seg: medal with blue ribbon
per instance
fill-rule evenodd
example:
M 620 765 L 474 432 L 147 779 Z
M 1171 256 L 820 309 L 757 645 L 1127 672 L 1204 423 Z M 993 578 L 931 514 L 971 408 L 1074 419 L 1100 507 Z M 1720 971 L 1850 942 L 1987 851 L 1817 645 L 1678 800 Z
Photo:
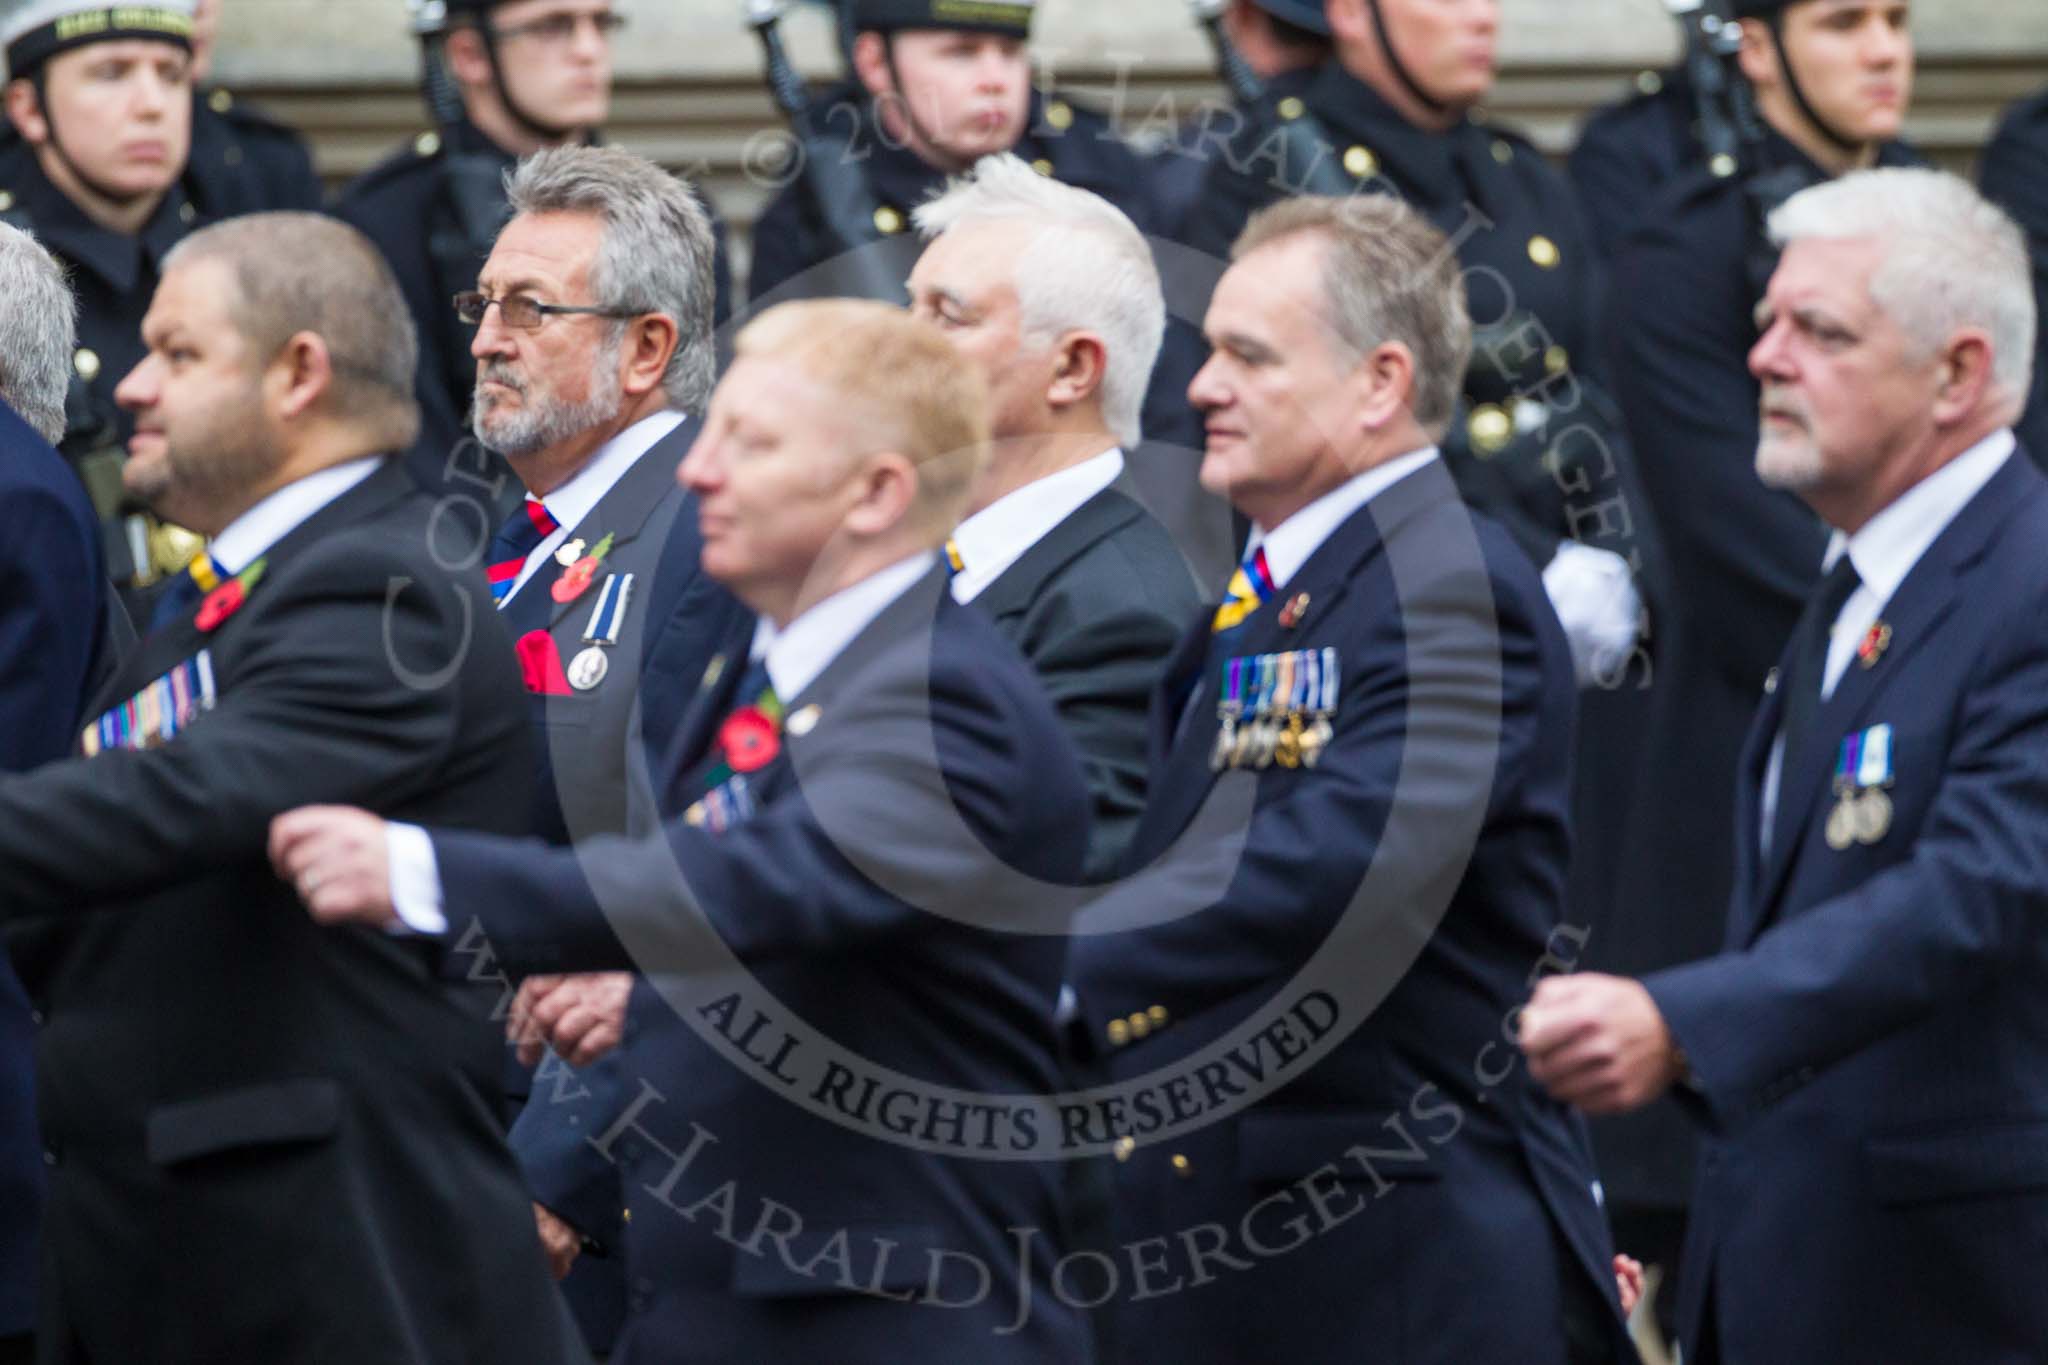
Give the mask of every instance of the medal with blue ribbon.
M 1894 808 L 1887 790 L 1893 783 L 1893 727 L 1883 723 L 1843 738 L 1833 782 L 1838 801 L 1828 818 L 1825 831 L 1828 845 L 1837 852 L 1847 850 L 1852 844 L 1875 845 L 1890 831 Z

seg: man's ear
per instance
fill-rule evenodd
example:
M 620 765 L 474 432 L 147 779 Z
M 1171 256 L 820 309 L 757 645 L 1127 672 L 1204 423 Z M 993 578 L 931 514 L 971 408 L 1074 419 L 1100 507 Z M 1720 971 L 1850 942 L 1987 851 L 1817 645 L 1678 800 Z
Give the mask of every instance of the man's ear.
M 49 125 L 43 113 L 34 83 L 26 78 L 10 80 L 5 86 L 4 101 L 7 117 L 24 141 L 33 147 L 39 147 L 48 141 Z
M 301 331 L 290 338 L 272 361 L 264 377 L 267 394 L 276 403 L 279 418 L 296 421 L 331 393 L 333 385 L 333 362 L 323 337 L 312 331 Z
M 1101 339 L 1091 332 L 1073 332 L 1062 337 L 1057 346 L 1053 374 L 1047 393 L 1047 403 L 1055 409 L 1067 409 L 1088 401 L 1099 401 L 1106 374 L 1107 350 Z
M 636 318 L 630 323 L 622 352 L 623 367 L 620 379 L 622 390 L 629 398 L 638 398 L 660 386 L 679 344 L 679 332 L 675 321 L 665 314 L 655 313 Z
M 1361 359 L 1352 377 L 1357 401 L 1357 420 L 1364 430 L 1377 431 L 1413 413 L 1417 378 L 1414 358 L 1407 346 L 1399 342 L 1384 342 Z
M 1766 21 L 1756 19 L 1744 19 L 1740 21 L 1741 41 L 1737 56 L 1738 66 L 1743 76 L 1756 88 L 1774 88 L 1781 83 L 1780 58 L 1777 43 Z
M 888 57 L 886 41 L 882 35 L 871 31 L 857 34 L 852 49 L 853 68 L 857 78 L 870 97 L 878 98 L 895 93 L 895 85 Z
M 919 487 L 917 466 L 907 457 L 891 450 L 865 458 L 855 473 L 855 498 L 842 523 L 847 531 L 866 538 L 879 537 L 897 527 L 909 517 Z
M 444 60 L 453 79 L 464 88 L 488 87 L 493 81 L 493 66 L 483 36 L 474 26 L 465 24 L 457 27 L 448 33 L 443 44 Z
M 1936 426 L 1947 426 L 1971 417 L 1981 409 L 1995 384 L 1995 353 L 1989 336 L 1980 329 L 1971 328 L 1958 333 L 1949 343 L 1941 360 L 1932 412 Z

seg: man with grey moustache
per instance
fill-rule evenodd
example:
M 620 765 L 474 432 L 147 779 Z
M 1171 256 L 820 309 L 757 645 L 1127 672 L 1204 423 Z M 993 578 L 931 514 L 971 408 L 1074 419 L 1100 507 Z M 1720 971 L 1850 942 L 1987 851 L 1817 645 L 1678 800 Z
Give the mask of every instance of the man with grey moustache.
M 557 844 L 626 829 L 636 746 L 659 753 L 738 604 L 700 572 L 695 500 L 675 483 L 675 469 L 694 439 L 713 378 L 714 238 L 691 187 L 642 158 L 614 148 L 558 147 L 522 161 L 508 184 L 514 217 L 502 231 L 473 291 L 456 298 L 457 314 L 476 329 L 471 349 L 479 368 L 472 412 L 475 437 L 504 457 L 527 491 L 491 544 L 486 566 L 493 596 L 512 635 L 528 693 L 540 760 L 529 832 Z M 620 1199 L 614 1168 L 585 1150 L 563 1104 L 529 1106 L 512 1137 L 535 1193 L 537 1220 L 558 1274 L 567 1274 L 580 1246 L 616 1243 Z M 606 1349 L 623 1309 L 623 1286 L 602 1268 L 578 1271 L 564 1286 L 593 1349 Z M 540 982 L 562 988 L 549 1017 L 558 1020 L 577 1002 L 628 997 L 629 975 Z M 535 1083 L 536 1091 L 563 1098 L 607 1093 L 608 1068 L 570 1077 L 551 1061 Z M 458 938 L 474 972 L 491 973 L 487 944 Z M 540 1061 L 538 1045 L 528 1044 L 521 1060 Z

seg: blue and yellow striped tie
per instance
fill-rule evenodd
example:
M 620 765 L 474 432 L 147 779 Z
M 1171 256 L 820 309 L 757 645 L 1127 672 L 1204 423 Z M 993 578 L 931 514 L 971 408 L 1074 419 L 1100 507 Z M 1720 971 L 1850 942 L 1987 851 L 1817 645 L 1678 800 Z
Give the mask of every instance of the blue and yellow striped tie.
M 1212 633 L 1222 633 L 1238 627 L 1277 591 L 1267 564 L 1264 548 L 1260 545 L 1237 569 L 1228 586 L 1226 600 L 1217 608 L 1212 621 Z

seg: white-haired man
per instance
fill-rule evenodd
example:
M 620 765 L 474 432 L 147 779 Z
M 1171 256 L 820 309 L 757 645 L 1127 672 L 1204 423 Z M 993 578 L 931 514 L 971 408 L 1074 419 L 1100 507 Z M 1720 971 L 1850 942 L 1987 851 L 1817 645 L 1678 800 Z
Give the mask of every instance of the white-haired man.
M 2030 1360 L 2048 1337 L 2048 1314 L 2035 1283 L 2048 1224 L 2043 1157 L 2048 1141 L 2048 830 L 2039 817 L 2048 800 L 2048 487 L 2009 431 L 2027 395 L 2037 322 L 2020 231 L 1957 178 L 1918 169 L 1856 173 L 1794 197 L 1769 220 L 1783 257 L 1762 304 L 1750 366 L 1762 385 L 1758 473 L 1802 496 L 1834 529 L 1823 579 L 1782 654 L 1741 760 L 1734 895 L 1723 954 L 1635 980 L 1583 974 L 1544 982 L 1521 1020 L 1533 1072 L 1560 1097 L 1597 1113 L 1635 1109 L 1670 1088 L 1707 1130 L 1679 1301 L 1687 1361 Z
M 993 156 L 914 215 L 929 244 L 909 277 L 913 310 L 937 324 L 989 382 L 994 445 L 951 546 L 954 599 L 979 604 L 1035 666 L 1081 755 L 1095 805 L 1090 866 L 1099 875 L 1112 871 L 1143 807 L 1147 709 L 1157 674 L 1201 603 L 1187 564 L 1164 527 L 1140 504 L 1127 477 L 1125 451 L 1139 444 L 1140 410 L 1165 327 L 1165 302 L 1148 244 L 1128 216 L 1097 195 L 1042 177 L 1019 158 Z
M 0 293 L 9 303 L 0 313 L 0 773 L 25 771 L 65 756 L 100 664 L 111 663 L 107 610 L 119 611 L 105 585 L 95 517 L 83 489 L 53 448 L 63 435 L 76 309 L 59 263 L 26 233 L 0 223 Z M 0 1203 L 9 1213 L 0 1226 L 0 1363 L 12 1365 L 32 1359 L 37 1216 L 42 1200 L 43 1168 L 33 1115 L 34 1015 L 5 953 L 0 951 Z

